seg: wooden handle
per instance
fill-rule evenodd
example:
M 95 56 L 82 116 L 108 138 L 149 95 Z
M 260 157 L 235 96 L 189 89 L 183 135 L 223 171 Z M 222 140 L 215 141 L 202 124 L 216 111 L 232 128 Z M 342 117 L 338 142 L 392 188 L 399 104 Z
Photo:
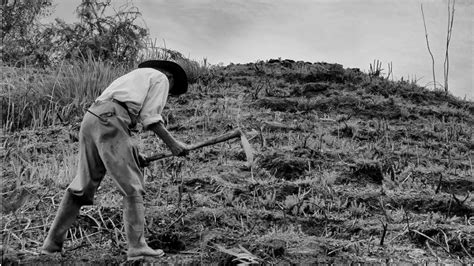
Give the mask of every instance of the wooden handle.
M 235 138 L 239 137 L 243 134 L 242 133 L 240 129 L 236 129 L 236 130 L 226 133 L 220 136 L 215 137 L 205 141 L 194 144 L 188 146 L 188 150 L 195 150 L 204 147 L 212 145 L 229 140 Z M 174 155 L 171 153 L 160 153 L 162 154 L 157 154 L 147 157 L 145 161 L 150 162 L 157 160 L 163 159 L 168 157 L 172 157 Z
M 145 159 L 147 163 L 158 160 L 163 159 L 168 157 L 172 157 L 174 155 L 171 153 L 158 153 L 160 154 L 155 154 L 145 158 Z
M 236 129 L 236 130 L 226 133 L 220 136 L 218 136 L 202 142 L 194 144 L 188 146 L 189 150 L 193 150 L 212 145 L 229 140 L 230 139 L 236 138 L 241 136 L 242 134 L 241 130 L 240 129 Z

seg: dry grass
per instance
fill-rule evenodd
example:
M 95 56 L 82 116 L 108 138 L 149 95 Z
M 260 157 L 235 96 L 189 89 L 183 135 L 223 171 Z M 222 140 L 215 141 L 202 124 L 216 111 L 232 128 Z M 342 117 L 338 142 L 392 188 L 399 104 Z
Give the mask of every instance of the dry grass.
M 83 109 L 89 106 L 106 86 L 116 78 L 125 73 L 123 68 L 109 65 L 100 61 L 89 60 L 62 64 L 58 69 L 50 70 L 39 70 L 31 68 L 24 68 L 2 67 L 2 82 L 1 103 L 5 114 L 2 118 L 3 130 L 12 131 L 27 127 L 32 128 L 39 128 L 47 126 L 69 123 L 77 117 L 82 117 Z
M 250 143 L 256 151 L 256 165 L 250 170 L 245 164 L 245 155 L 237 140 L 194 151 L 188 158 L 172 158 L 153 163 L 146 171 L 147 240 L 155 248 L 163 248 L 169 255 L 159 262 L 178 263 L 191 262 L 204 264 L 214 262 L 312 263 L 383 262 L 388 258 L 393 262 L 472 262 L 474 242 L 473 236 L 472 160 L 474 111 L 472 102 L 464 102 L 447 95 L 444 101 L 438 93 L 416 88 L 410 93 L 411 84 L 395 82 L 326 64 L 274 63 L 257 65 L 278 88 L 270 86 L 255 97 L 253 82 L 260 82 L 261 77 L 256 77 L 254 64 L 236 65 L 219 68 L 192 85 L 189 94 L 177 99 L 171 99 L 165 113 L 170 128 L 179 139 L 193 143 L 239 126 L 249 133 Z M 36 263 L 42 260 L 32 255 L 41 243 L 52 220 L 64 188 L 73 176 L 77 144 L 70 136 L 71 127 L 56 126 L 2 133 L 2 208 L 2 248 L 4 260 Z M 84 208 L 68 235 L 66 258 L 50 258 L 48 262 L 68 262 L 82 259 L 92 263 L 119 263 L 126 257 L 122 252 L 125 246 L 119 203 L 120 197 L 107 177 L 98 192 L 95 206 Z M 303 95 L 293 96 L 294 87 L 321 81 L 331 84 L 331 89 L 308 97 Z M 164 145 L 149 133 L 135 135 L 144 153 L 149 154 L 165 149 Z M 119 74 L 112 69 L 108 77 Z M 45 75 L 41 84 L 49 84 Z M 263 106 L 262 100 L 273 104 Z

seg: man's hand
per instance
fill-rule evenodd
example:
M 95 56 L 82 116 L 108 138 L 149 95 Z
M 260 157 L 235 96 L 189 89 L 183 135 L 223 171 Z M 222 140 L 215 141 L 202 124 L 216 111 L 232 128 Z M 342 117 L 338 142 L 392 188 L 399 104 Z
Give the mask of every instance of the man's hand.
M 183 143 L 179 141 L 175 141 L 170 147 L 171 152 L 176 156 L 184 156 L 188 155 L 189 151 L 188 147 Z
M 186 144 L 183 143 L 177 140 L 167 131 L 162 122 L 158 122 L 153 124 L 149 126 L 149 129 L 153 131 L 156 135 L 162 139 L 165 144 L 166 144 L 173 154 L 175 156 L 185 156 L 189 153 L 189 149 Z
M 141 153 L 138 154 L 138 159 L 139 167 L 144 168 L 144 167 L 148 167 L 150 164 L 150 162 L 146 160 L 146 157 Z

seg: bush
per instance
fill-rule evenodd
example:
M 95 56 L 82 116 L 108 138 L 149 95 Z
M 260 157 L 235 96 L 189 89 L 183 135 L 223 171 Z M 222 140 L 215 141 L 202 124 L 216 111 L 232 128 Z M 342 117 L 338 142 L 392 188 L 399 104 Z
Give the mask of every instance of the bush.
M 52 1 L 47 0 L 39 1 L 2 1 L 1 9 L 2 17 L 2 35 L 1 58 L 2 62 L 12 66 L 36 66 L 45 67 L 60 63 L 65 60 L 73 60 L 91 57 L 97 60 L 109 61 L 113 63 L 127 63 L 131 65 L 134 63 L 139 51 L 144 46 L 143 39 L 148 36 L 148 30 L 136 23 L 141 14 L 134 5 L 122 5 L 120 9 L 111 15 L 104 15 L 110 13 L 111 1 L 89 0 L 83 0 L 76 10 L 80 22 L 69 24 L 57 19 L 55 23 L 44 25 L 39 22 L 39 17 L 49 15 L 48 11 Z
M 48 33 L 39 23 L 40 18 L 46 16 L 50 13 L 49 9 L 52 4 L 52 0 L 42 0 L 38 1 L 2 1 L 0 8 L 1 22 L 1 28 L 0 33 L 1 37 L 0 54 L 0 60 L 16 66 L 36 64 L 34 65 L 45 65 L 49 64 L 49 60 L 47 50 L 51 49 L 50 41 L 52 36 L 44 33 Z

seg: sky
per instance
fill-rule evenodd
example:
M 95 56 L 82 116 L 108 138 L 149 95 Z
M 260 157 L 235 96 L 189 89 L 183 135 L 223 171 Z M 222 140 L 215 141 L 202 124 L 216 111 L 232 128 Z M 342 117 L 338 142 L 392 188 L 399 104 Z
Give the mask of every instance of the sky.
M 192 59 L 201 61 L 205 58 L 212 64 L 246 63 L 277 58 L 317 62 L 339 63 L 345 67 L 358 68 L 366 72 L 376 59 L 382 62 L 382 68 L 387 69 L 387 63 L 392 63 L 394 79 L 417 79 L 419 85 L 424 86 L 432 80 L 431 59 L 427 49 L 420 4 L 423 4 L 430 44 L 435 58 L 437 82 L 443 80 L 443 66 L 445 51 L 447 23 L 447 0 L 187 0 L 132 0 L 142 14 L 142 24 L 149 28 L 151 38 L 155 39 L 157 44 L 178 51 Z M 474 42 L 473 38 L 474 12 L 474 0 L 456 0 L 455 19 L 449 52 L 450 60 L 450 89 L 454 95 L 474 100 L 473 78 L 474 74 Z M 74 10 L 79 0 L 56 1 L 55 11 L 51 16 L 61 18 L 68 22 L 76 21 Z M 117 9 L 124 0 L 113 0 Z

